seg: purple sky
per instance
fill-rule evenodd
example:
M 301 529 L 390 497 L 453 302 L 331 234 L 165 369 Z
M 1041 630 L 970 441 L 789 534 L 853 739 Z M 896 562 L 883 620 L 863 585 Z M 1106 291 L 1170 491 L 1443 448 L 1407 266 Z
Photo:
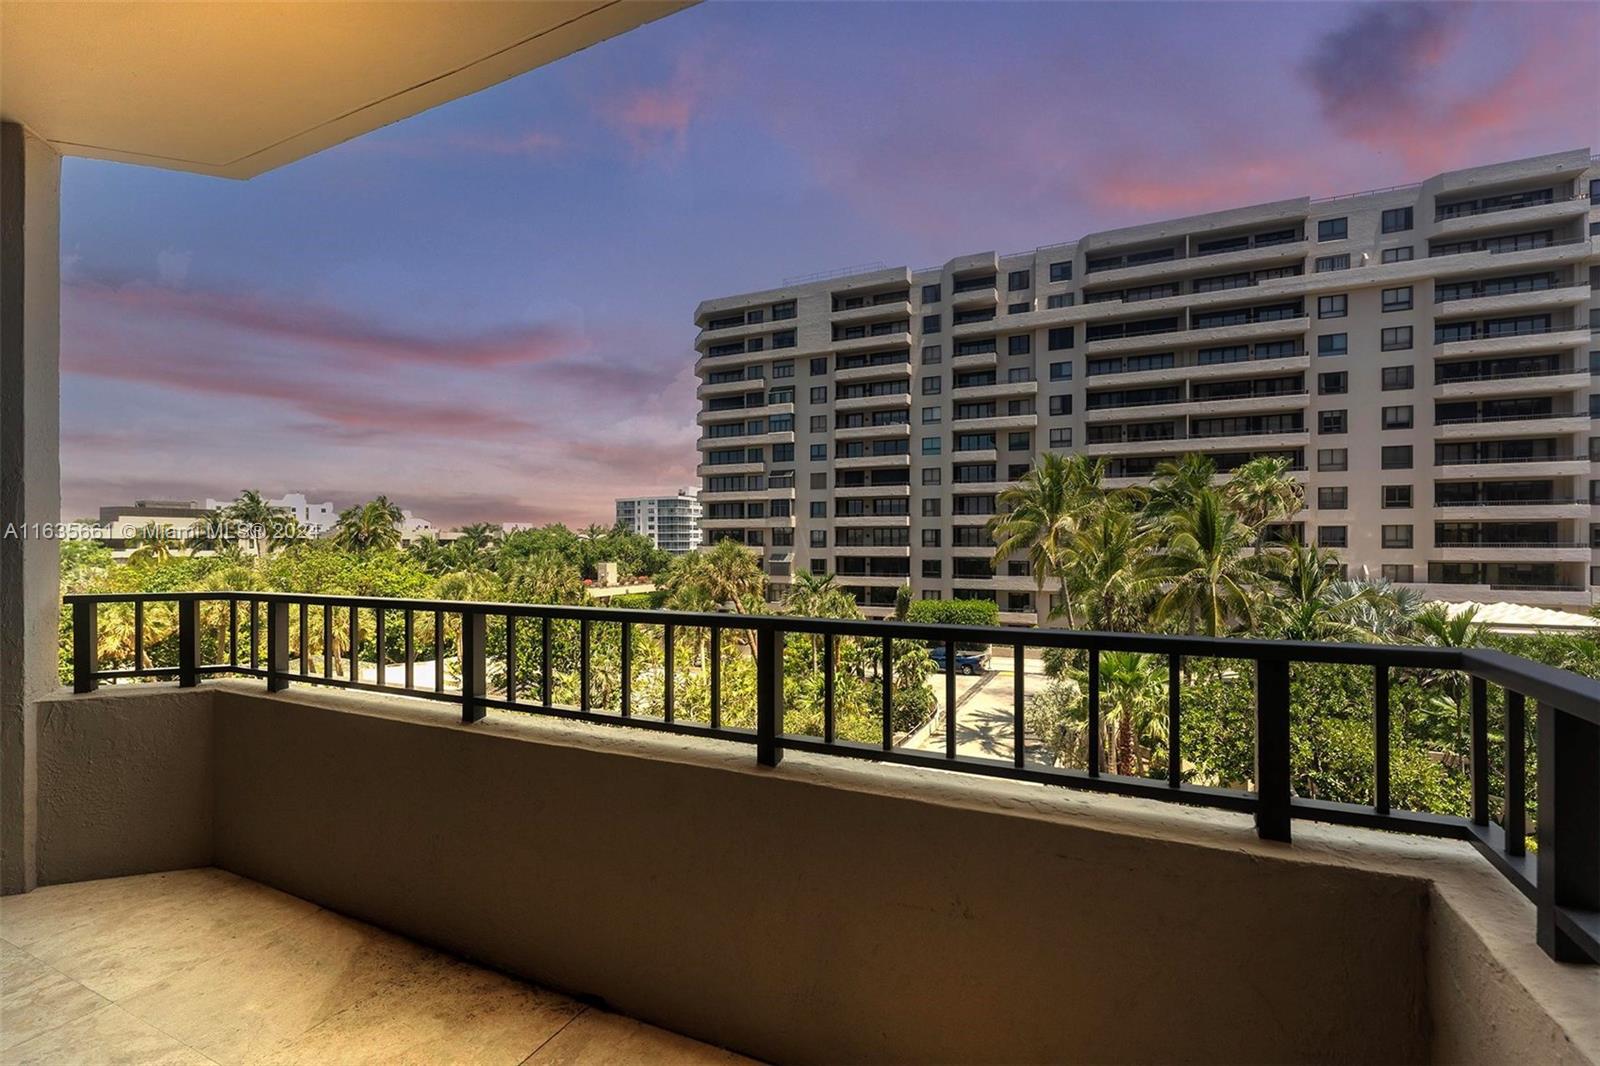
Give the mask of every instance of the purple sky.
M 246 487 L 352 502 L 384 492 L 444 527 L 471 521 L 611 521 L 613 497 L 694 483 L 693 306 L 702 298 L 779 285 L 784 277 L 876 260 L 922 266 L 974 251 L 1028 249 L 1108 227 L 1294 195 L 1325 195 L 1416 180 L 1443 169 L 1600 143 L 1600 6 L 1585 4 L 706 4 L 496 87 L 245 183 L 71 158 L 63 167 L 63 515 L 71 519 L 132 498 L 229 496 Z

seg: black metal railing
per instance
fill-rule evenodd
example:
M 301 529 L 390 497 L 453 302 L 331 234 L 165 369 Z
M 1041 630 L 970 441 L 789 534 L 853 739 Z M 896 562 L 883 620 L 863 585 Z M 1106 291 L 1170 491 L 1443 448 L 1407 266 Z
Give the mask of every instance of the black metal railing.
M 760 765 L 775 766 L 786 750 L 854 757 L 1251 813 L 1261 838 L 1288 842 L 1294 818 L 1466 840 L 1474 845 L 1537 906 L 1537 943 L 1558 960 L 1600 962 L 1600 682 L 1494 650 L 911 624 L 898 622 L 255 592 L 71 594 L 73 690 L 91 693 L 103 680 L 170 679 L 189 687 L 210 676 L 261 677 L 274 692 L 299 683 L 400 694 L 458 705 L 463 723 L 480 722 L 491 708 L 701 736 L 752 745 Z M 942 754 L 898 744 L 893 715 L 896 644 L 943 650 L 945 664 L 959 664 L 957 649 L 977 644 L 1009 650 L 1016 665 L 1011 697 L 1013 748 L 1011 759 L 958 754 L 956 669 L 944 671 Z M 1390 684 L 1395 670 L 1450 671 L 1469 677 L 1470 815 L 1463 817 L 1397 809 L 1392 802 Z M 1345 665 L 1372 669 L 1374 778 L 1371 805 L 1323 801 L 1294 795 L 1291 766 L 1291 664 Z M 1247 662 L 1254 681 L 1254 789 L 1244 790 L 1185 782 L 1181 752 L 1184 662 L 1193 658 Z M 1103 767 L 1100 654 L 1120 651 L 1159 655 L 1168 665 L 1165 780 L 1107 773 Z M 1086 666 L 1086 768 L 1065 768 L 1026 759 L 1024 656 L 1029 649 L 1067 649 Z M 874 744 L 842 738 L 838 729 L 841 638 L 879 643 L 866 657 L 881 700 L 882 733 Z M 806 734 L 785 731 L 785 650 L 791 637 L 809 642 L 820 655 L 821 727 Z M 105 669 L 98 663 L 101 609 L 131 607 L 135 629 L 130 667 Z M 755 693 L 731 722 L 721 681 L 730 638 L 734 654 L 753 656 Z M 1504 739 L 1502 818 L 1491 821 L 1490 685 L 1503 689 Z M 686 664 L 685 644 L 709 677 L 704 712 L 679 713 L 673 674 Z M 660 695 L 647 707 L 635 701 L 639 633 L 658 640 Z M 1537 855 L 1526 854 L 1528 701 L 1536 718 Z M 177 614 L 162 651 L 174 664 L 151 666 L 143 633 L 150 607 Z M 567 685 L 576 673 L 576 700 L 556 701 L 552 660 L 557 626 Z M 620 638 L 599 665 L 608 696 L 597 701 L 594 632 L 608 626 Z M 372 625 L 372 679 L 363 674 L 364 623 Z M 431 644 L 432 679 L 419 677 L 419 652 Z M 455 673 L 446 685 L 446 645 L 453 645 Z

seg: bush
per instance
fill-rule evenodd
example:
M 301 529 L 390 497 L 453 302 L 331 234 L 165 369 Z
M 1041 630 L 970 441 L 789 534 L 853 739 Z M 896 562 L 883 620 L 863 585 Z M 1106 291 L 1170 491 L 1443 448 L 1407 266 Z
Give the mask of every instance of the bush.
M 601 605 L 629 609 L 654 609 L 660 605 L 655 592 L 641 592 L 621 594 L 608 598 Z
M 999 609 L 996 601 L 980 599 L 953 599 L 949 600 L 919 600 L 911 604 L 906 614 L 906 620 L 913 623 L 966 625 L 973 626 L 997 626 L 999 621 Z

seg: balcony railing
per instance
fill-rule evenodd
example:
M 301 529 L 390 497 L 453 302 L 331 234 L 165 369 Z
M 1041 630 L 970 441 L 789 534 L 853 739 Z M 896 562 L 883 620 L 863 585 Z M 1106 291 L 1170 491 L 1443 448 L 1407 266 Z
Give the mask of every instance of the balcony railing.
M 1539 506 L 1579 504 L 1587 502 L 1586 498 L 1570 496 L 1560 497 L 1503 499 L 1455 500 L 1436 500 L 1435 506 L 1441 508 L 1462 507 L 1507 506 Z
M 1600 682 L 1493 650 L 904 624 L 889 622 L 536 605 L 222 591 L 71 595 L 73 690 L 87 693 L 104 681 L 161 677 L 192 687 L 203 678 L 230 675 L 262 678 L 273 693 L 295 683 L 373 691 L 437 700 L 459 706 L 463 723 L 479 722 L 490 708 L 707 737 L 753 746 L 758 764 L 774 767 L 788 750 L 891 762 L 1251 813 L 1261 838 L 1288 842 L 1294 818 L 1461 839 L 1472 843 L 1537 906 L 1537 942 L 1558 960 L 1600 961 Z M 957 663 L 956 645 L 976 642 L 1008 648 L 1020 664 L 1027 648 L 1070 649 L 1083 655 L 1087 670 L 1087 759 L 1084 771 L 1027 763 L 1019 741 L 1010 760 L 957 755 L 957 675 L 944 675 L 945 750 L 939 754 L 897 748 L 891 716 L 884 712 L 880 744 L 846 741 L 835 734 L 838 638 L 864 638 L 880 645 L 874 668 L 884 709 L 893 705 L 896 642 L 943 647 L 947 663 Z M 1470 676 L 1470 817 L 1398 811 L 1391 807 L 1390 678 L 1395 669 L 1453 670 Z M 1292 795 L 1290 665 L 1309 663 L 1370 667 L 1374 677 L 1374 792 L 1371 806 L 1311 800 Z M 1182 660 L 1188 656 L 1253 663 L 1255 791 L 1191 784 L 1182 776 Z M 1167 660 L 1166 780 L 1103 773 L 1100 655 L 1113 650 L 1157 655 Z M 820 641 L 824 707 L 820 736 L 784 732 L 784 652 L 789 637 Z M 673 676 L 685 644 L 698 650 L 702 632 L 709 677 L 708 717 L 686 720 L 675 713 Z M 754 657 L 754 715 L 726 721 L 721 677 L 726 634 Z M 106 670 L 97 661 L 102 606 L 132 604 L 135 620 L 132 667 Z M 1489 685 L 1505 689 L 1504 817 L 1500 826 L 1490 819 Z M 455 622 L 459 682 L 446 687 L 444 669 L 433 669 L 431 684 L 416 684 L 417 619 L 431 639 L 442 642 L 448 621 Z M 664 682 L 658 703 L 636 708 L 634 653 L 640 630 L 659 635 Z M 148 663 L 141 624 L 151 603 L 176 612 L 176 665 L 156 667 Z M 1537 740 L 1538 860 L 1526 856 L 1526 703 L 1535 702 Z M 608 690 L 617 693 L 617 710 L 595 704 L 593 632 L 611 626 L 620 637 Z M 577 705 L 558 705 L 553 698 L 553 630 L 578 637 L 562 645 L 560 667 L 577 673 Z M 1011 704 L 1014 736 L 1024 736 L 1025 672 L 1016 670 Z M 362 615 L 371 618 L 376 670 L 370 682 L 361 673 Z M 391 645 L 401 649 L 402 680 L 391 684 L 385 655 Z M 531 676 L 518 676 L 528 661 L 537 665 Z M 215 650 L 215 661 L 202 659 L 202 646 Z M 491 619 L 500 638 L 490 647 Z
M 1435 426 L 1445 426 L 1558 419 L 1585 417 L 1582 412 L 1551 412 L 1542 412 L 1503 415 L 1495 414 L 1480 414 L 1464 416 L 1436 417 Z

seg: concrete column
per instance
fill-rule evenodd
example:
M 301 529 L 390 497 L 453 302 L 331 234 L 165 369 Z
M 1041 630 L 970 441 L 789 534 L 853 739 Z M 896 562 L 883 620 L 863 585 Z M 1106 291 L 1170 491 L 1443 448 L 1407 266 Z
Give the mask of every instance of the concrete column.
M 39 527 L 59 522 L 59 156 L 45 143 L 15 123 L 0 124 L 0 894 L 26 892 L 36 886 L 37 786 L 37 700 L 58 690 L 59 563 L 56 540 L 36 535 Z

